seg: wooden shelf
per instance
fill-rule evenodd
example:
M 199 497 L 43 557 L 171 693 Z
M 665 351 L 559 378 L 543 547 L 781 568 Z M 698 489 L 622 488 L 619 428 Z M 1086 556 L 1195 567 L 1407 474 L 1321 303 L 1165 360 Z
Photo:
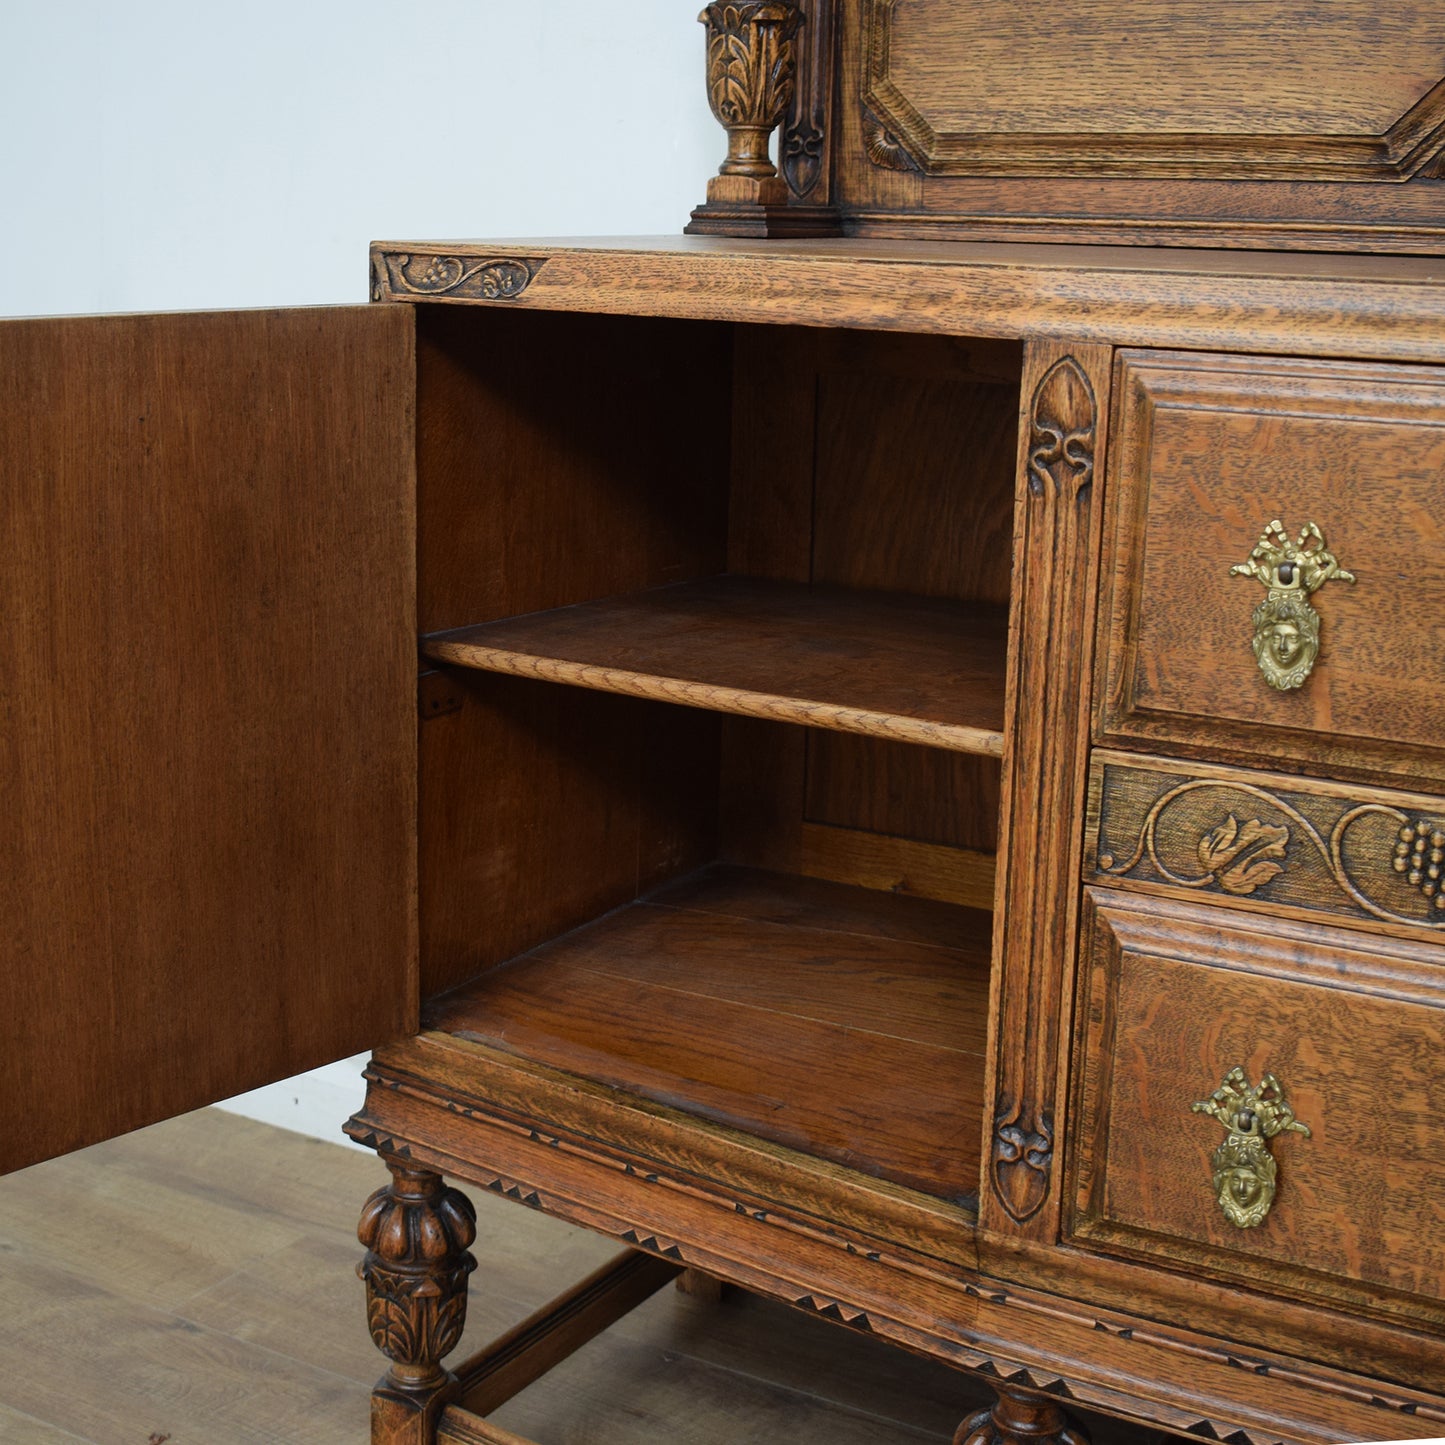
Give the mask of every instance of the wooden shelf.
M 426 1025 L 946 1199 L 971 1200 L 978 1190 L 991 919 L 984 911 L 717 864 L 493 970 L 429 1006 Z
M 452 631 L 427 638 L 422 649 L 431 660 L 724 712 L 748 715 L 992 756 L 1002 753 L 1006 633 L 1003 609 L 892 594 L 851 591 L 730 576 L 668 587 Z

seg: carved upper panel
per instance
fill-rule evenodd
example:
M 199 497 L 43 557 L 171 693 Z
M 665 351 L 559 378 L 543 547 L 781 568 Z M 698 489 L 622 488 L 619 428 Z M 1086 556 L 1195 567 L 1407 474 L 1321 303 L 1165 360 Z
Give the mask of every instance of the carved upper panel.
M 1009 0 L 856 0 L 863 7 L 864 104 L 921 168 L 930 175 L 1024 175 L 1401 181 L 1437 162 L 1445 142 L 1445 10 L 1405 0 L 1333 0 L 1327 5 L 1278 0 L 1223 7 L 1214 0 L 1058 0 L 1044 8 Z

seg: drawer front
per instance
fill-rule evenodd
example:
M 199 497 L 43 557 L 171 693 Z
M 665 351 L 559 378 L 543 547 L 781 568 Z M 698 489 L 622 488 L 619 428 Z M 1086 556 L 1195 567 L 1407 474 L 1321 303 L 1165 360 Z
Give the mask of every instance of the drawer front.
M 1445 1328 L 1445 962 L 1438 947 L 1290 923 L 1255 924 L 1246 915 L 1101 889 L 1086 891 L 1074 1121 L 1069 1167 L 1072 1239 L 1096 1249 L 1155 1260 L 1264 1288 Z M 1304 1133 L 1286 1127 L 1270 1136 L 1269 1104 L 1229 1099 L 1229 1077 L 1242 1089 L 1273 1075 Z M 1215 1107 L 1234 1127 L 1195 1105 Z M 1221 1204 L 1220 1189 L 1235 1207 L 1232 1217 Z
M 1315 771 L 1407 782 L 1445 779 L 1445 369 L 1126 351 L 1116 360 L 1117 419 L 1109 466 L 1109 498 L 1096 735 L 1102 741 L 1246 761 L 1266 758 Z
M 1096 883 L 1126 881 L 1133 889 L 1185 899 L 1208 896 L 1268 919 L 1324 915 L 1409 936 L 1434 937 L 1445 945 L 1445 799 L 1349 784 L 1340 784 L 1099 750 L 1091 758 L 1085 876 Z

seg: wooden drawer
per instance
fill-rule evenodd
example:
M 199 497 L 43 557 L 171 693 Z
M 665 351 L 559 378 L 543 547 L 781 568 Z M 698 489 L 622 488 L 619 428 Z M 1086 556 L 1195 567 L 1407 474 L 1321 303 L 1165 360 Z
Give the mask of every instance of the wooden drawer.
M 1111 449 L 1096 735 L 1101 741 L 1238 760 L 1275 759 L 1290 767 L 1409 782 L 1445 778 L 1445 369 L 1123 350 L 1117 358 L 1115 439 Z M 1276 553 L 1256 558 L 1272 582 L 1231 570 L 1248 563 L 1263 532 L 1277 521 L 1291 545 L 1311 523 L 1354 582 L 1338 575 L 1310 590 L 1314 571 L 1286 560 L 1283 575 L 1275 569 Z M 1315 625 L 1318 648 L 1308 674 L 1299 682 Z M 1279 687 L 1269 681 L 1253 646 L 1258 628 L 1264 661 Z
M 1189 900 L 1206 895 L 1269 919 L 1284 917 L 1304 919 L 1320 914 L 1386 931 L 1445 940 L 1445 798 L 1096 749 L 1091 758 L 1085 864 L 1088 882 L 1127 882 L 1131 889 Z
M 1092 1248 L 1160 1261 L 1267 1289 L 1421 1323 L 1445 1321 L 1445 959 L 1438 947 L 1250 916 L 1104 889 L 1088 889 L 1085 896 L 1068 1234 Z M 1196 1111 L 1237 1067 L 1253 1086 L 1272 1073 L 1309 1136 L 1286 1129 L 1265 1143 L 1277 1169 L 1273 1202 L 1262 1221 L 1243 1228 L 1227 1218 L 1217 1199 L 1213 1173 L 1230 1132 L 1215 1117 Z

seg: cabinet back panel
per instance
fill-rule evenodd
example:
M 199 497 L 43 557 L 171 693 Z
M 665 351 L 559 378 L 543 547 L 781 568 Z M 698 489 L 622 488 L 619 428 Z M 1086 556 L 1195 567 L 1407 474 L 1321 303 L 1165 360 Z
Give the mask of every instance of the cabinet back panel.
M 1007 599 L 1020 348 L 1012 343 L 599 317 L 421 307 L 419 341 L 421 630 L 443 630 L 723 572 L 1005 604 Z M 978 854 L 996 846 L 997 761 L 623 701 L 549 684 L 460 675 L 461 709 L 423 724 L 421 750 L 423 994 L 436 994 L 716 856 L 797 872 L 805 859 L 860 881 L 898 878 L 896 834 L 933 846 L 927 868 L 935 880 L 962 869 L 966 882 L 928 895 L 978 901 Z
M 677 873 L 690 871 L 715 856 L 718 717 L 709 713 L 459 668 L 453 677 L 465 700 L 459 709 L 422 723 L 420 804 L 423 821 L 421 915 L 423 997 L 433 996 L 626 902 Z
M 653 319 L 421 307 L 418 322 L 418 518 L 419 630 L 433 632 L 719 573 L 725 569 L 730 333 L 724 326 Z
M 412 316 L 397 307 L 7 322 L 0 330 L 0 547 L 0 716 L 0 892 L 7 1001 L 0 1022 L 0 1093 L 7 1115 L 0 1167 L 19 1167 L 379 1044 L 415 1026 Z
M 730 339 L 727 327 L 644 319 L 418 307 L 418 556 L 420 630 L 427 632 L 560 606 L 721 572 L 725 567 Z M 422 725 L 420 751 L 422 993 L 427 997 L 637 896 L 639 889 L 704 862 L 715 850 L 717 719 L 707 715 L 457 669 L 451 674 L 465 705 Z
M 732 509 L 729 552 L 733 567 L 778 578 L 1008 604 L 1021 351 L 1017 344 L 879 333 L 739 327 L 735 352 Z M 724 723 L 726 770 L 722 808 L 727 856 L 768 867 L 840 867 L 840 845 L 848 860 L 842 878 L 886 877 L 910 886 L 891 839 L 903 837 L 951 848 L 991 853 L 996 847 L 999 773 L 996 761 L 837 733 L 748 726 L 731 719 Z M 770 778 L 769 801 L 760 802 L 744 781 L 761 771 Z M 972 878 L 976 860 L 966 859 L 963 869 Z

